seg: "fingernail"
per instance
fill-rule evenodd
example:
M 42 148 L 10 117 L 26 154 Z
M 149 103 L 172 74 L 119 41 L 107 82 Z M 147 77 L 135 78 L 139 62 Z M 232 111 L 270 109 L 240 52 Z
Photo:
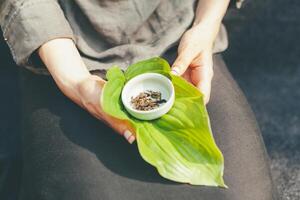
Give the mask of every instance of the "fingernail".
M 124 136 L 126 140 L 128 140 L 132 134 L 129 130 L 126 130 L 123 135 Z
M 177 69 L 176 68 L 172 68 L 171 73 L 175 75 L 179 75 L 179 73 Z
M 128 141 L 131 145 L 135 140 L 135 136 L 133 135 L 131 135 L 128 140 Z

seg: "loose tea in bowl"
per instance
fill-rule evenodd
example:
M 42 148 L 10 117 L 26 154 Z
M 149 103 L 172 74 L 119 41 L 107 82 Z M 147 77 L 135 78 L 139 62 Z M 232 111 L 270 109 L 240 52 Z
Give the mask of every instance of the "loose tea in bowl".
M 161 105 L 167 102 L 166 101 L 165 99 L 162 99 L 162 96 L 160 91 L 156 91 L 148 90 L 144 92 L 140 92 L 136 97 L 131 96 L 131 104 L 134 109 L 144 111 L 152 110 L 159 107 Z
M 122 91 L 122 102 L 127 112 L 136 118 L 142 120 L 151 120 L 156 119 L 164 115 L 170 110 L 173 105 L 175 97 L 175 93 L 173 84 L 169 78 L 161 74 L 155 73 L 144 73 L 134 77 L 127 82 L 124 87 Z

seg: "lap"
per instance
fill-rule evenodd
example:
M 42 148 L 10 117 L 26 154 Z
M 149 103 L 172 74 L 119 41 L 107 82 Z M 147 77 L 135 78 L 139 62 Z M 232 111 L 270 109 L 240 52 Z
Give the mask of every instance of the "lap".
M 260 131 L 253 113 L 244 95 L 237 84 L 232 77 L 225 64 L 221 56 L 216 56 L 214 60 L 214 77 L 212 83 L 212 88 L 211 99 L 208 105 L 208 111 L 210 116 L 212 128 L 216 142 L 220 148 L 224 155 L 225 168 L 224 173 L 224 178 L 229 187 L 228 193 L 234 195 L 238 199 L 275 199 L 276 192 L 273 187 L 269 167 L 269 160 Z
M 185 184 L 178 184 L 161 178 L 153 167 L 143 161 L 138 152 L 136 144 L 130 145 L 112 130 L 92 117 L 61 94 L 50 77 L 33 75 L 28 72 L 22 72 L 23 132 L 23 177 L 21 199 L 108 199 L 128 199 L 199 199 L 203 200 L 212 199 L 241 199 L 246 200 L 255 199 L 272 199 L 272 188 L 266 154 L 259 131 L 252 113 L 240 90 L 232 79 L 220 57 L 215 59 L 215 74 L 212 89 L 212 96 L 208 109 L 215 138 L 224 155 L 225 161 L 225 181 L 228 185 L 229 189 L 210 187 L 192 186 Z

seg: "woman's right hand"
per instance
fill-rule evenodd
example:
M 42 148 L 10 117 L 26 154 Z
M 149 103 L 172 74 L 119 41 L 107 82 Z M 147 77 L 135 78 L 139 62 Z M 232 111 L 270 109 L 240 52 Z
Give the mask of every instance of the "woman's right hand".
M 124 121 L 113 117 L 105 113 L 102 109 L 100 105 L 100 101 L 99 101 L 102 94 L 102 89 L 104 85 L 106 82 L 102 79 L 99 77 L 95 75 L 90 75 L 89 77 L 79 83 L 77 87 L 78 92 L 80 101 L 80 104 L 79 104 L 82 108 L 86 110 L 92 115 L 98 119 L 104 122 L 109 126 L 115 130 L 117 132 L 125 137 L 125 138 L 130 144 L 134 142 L 135 138 L 134 131 L 133 129 L 127 121 Z
M 129 143 L 132 143 L 135 139 L 134 131 L 128 122 L 114 118 L 103 112 L 101 108 L 100 101 L 102 91 L 105 81 L 98 76 L 90 74 L 82 60 L 80 55 L 75 45 L 71 39 L 67 38 L 57 38 L 47 42 L 40 47 L 38 51 L 39 55 L 58 86 L 63 93 L 73 101 L 95 117 L 108 125 L 121 135 L 125 137 Z

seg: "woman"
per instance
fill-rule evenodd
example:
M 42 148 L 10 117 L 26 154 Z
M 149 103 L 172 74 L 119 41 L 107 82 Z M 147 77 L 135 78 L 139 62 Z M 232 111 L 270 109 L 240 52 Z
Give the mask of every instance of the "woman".
M 221 22 L 230 0 L 177 1 L 173 0 L 136 1 L 88 0 L 65 1 L 49 0 L 4 0 L 1 4 L 0 21 L 4 37 L 17 64 L 25 67 L 36 73 L 52 75 L 48 76 L 36 75 L 24 69 L 21 73 L 23 136 L 23 172 L 20 199 L 132 199 L 194 199 L 267 200 L 276 199 L 271 180 L 266 152 L 253 115 L 242 93 L 232 78 L 220 56 L 213 54 L 225 50 L 227 46 L 227 37 Z M 125 137 L 128 142 L 132 144 L 135 139 L 134 130 L 127 124 L 105 114 L 99 104 L 106 69 L 115 64 L 125 69 L 131 63 L 158 55 L 163 56 L 172 63 L 172 73 L 182 76 L 196 86 L 204 95 L 210 116 L 215 139 L 224 155 L 225 161 L 225 173 L 224 177 L 229 189 L 178 184 L 161 178 L 139 155 L 135 145 L 126 145 L 115 132 Z

